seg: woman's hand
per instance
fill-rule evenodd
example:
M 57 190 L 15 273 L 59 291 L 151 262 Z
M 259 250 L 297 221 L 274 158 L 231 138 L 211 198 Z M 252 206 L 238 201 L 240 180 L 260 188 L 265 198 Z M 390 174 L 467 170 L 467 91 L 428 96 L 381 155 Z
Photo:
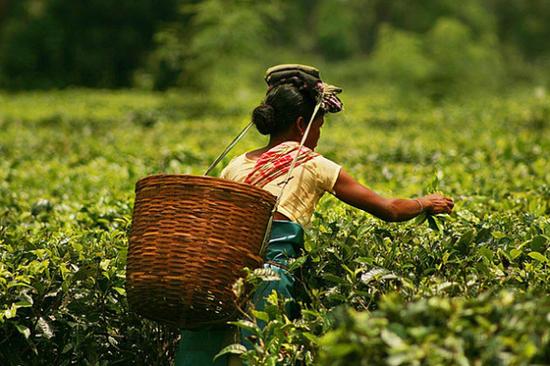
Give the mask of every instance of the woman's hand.
M 454 206 L 454 202 L 453 202 L 452 198 L 441 195 L 436 193 L 437 194 L 432 194 L 422 197 L 418 199 L 423 206 L 425 211 L 430 214 L 450 214 Z

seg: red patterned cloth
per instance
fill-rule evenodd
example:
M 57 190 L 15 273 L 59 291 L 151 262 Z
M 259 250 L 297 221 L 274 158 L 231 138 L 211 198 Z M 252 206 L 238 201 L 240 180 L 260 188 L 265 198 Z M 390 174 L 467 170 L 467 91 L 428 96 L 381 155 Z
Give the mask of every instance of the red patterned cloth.
M 284 142 L 267 151 L 260 156 L 252 170 L 245 179 L 245 183 L 251 184 L 261 188 L 270 182 L 288 173 L 293 160 L 298 152 L 299 144 L 295 142 Z M 296 167 L 320 155 L 308 148 L 303 146 L 300 151 L 295 166 Z

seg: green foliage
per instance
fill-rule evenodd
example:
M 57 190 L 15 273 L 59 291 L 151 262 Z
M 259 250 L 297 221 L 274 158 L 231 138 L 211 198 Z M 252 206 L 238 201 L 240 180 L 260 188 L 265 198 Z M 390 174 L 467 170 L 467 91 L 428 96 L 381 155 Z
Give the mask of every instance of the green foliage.
M 421 37 L 412 33 L 397 30 L 388 25 L 384 25 L 380 30 L 377 44 L 370 61 L 372 64 L 371 69 L 373 74 L 379 77 L 383 80 L 387 80 L 398 84 L 405 88 L 409 88 L 426 84 L 435 66 L 432 61 L 428 59 L 423 49 L 423 43 Z
M 502 78 L 502 60 L 500 55 L 496 50 L 496 41 L 488 37 L 477 39 L 472 36 L 470 29 L 456 19 L 440 18 L 428 32 L 422 36 L 418 34 L 395 29 L 388 25 L 381 28 L 378 42 L 371 59 L 371 71 L 374 76 L 398 85 L 405 89 L 421 90 L 426 94 L 436 98 L 440 97 L 475 93 L 484 90 L 488 91 L 495 90 Z
M 291 321 L 284 314 L 285 300 L 278 297 L 276 292 L 272 292 L 268 297 L 266 306 L 263 311 L 258 311 L 253 308 L 253 304 L 250 305 L 247 318 L 230 323 L 247 335 L 248 348 L 240 344 L 233 344 L 220 351 L 219 356 L 228 353 L 238 354 L 250 366 L 274 365 L 294 365 L 298 362 L 313 363 L 312 340 L 316 338 L 309 331 L 309 323 L 302 321 Z M 260 321 L 263 325 L 259 325 Z
M 401 365 L 442 365 L 497 364 L 515 365 L 546 364 L 550 358 L 550 319 L 548 315 L 550 304 L 547 296 L 540 297 L 521 295 L 508 291 L 502 291 L 493 295 L 485 294 L 477 298 L 445 298 L 436 296 L 407 303 L 398 295 L 392 294 L 381 299 L 378 310 L 371 312 L 339 311 L 334 314 L 335 329 L 325 334 L 320 340 L 320 365 L 359 365 L 384 364 L 396 366 Z
M 257 75 L 273 64 L 295 62 L 321 64 L 325 62 L 337 67 L 354 63 L 358 65 L 349 73 L 347 84 L 358 81 L 357 74 L 367 74 L 370 79 L 409 92 L 411 87 L 436 99 L 474 93 L 478 89 L 491 91 L 511 81 L 547 86 L 550 80 L 548 47 L 550 6 L 547 1 L 499 0 L 421 0 L 337 0 L 288 0 L 266 1 L 236 0 L 174 0 L 155 2 L 150 0 L 74 2 L 63 0 L 21 0 L 0 6 L 0 88 L 46 88 L 76 85 L 113 88 L 131 85 L 146 89 L 163 90 L 174 87 L 182 87 L 203 92 L 232 93 L 235 82 L 257 85 Z
M 502 78 L 502 59 L 497 50 L 497 42 L 490 34 L 479 37 L 474 37 L 470 29 L 460 22 L 454 19 L 440 18 L 429 32 L 425 41 L 427 56 L 436 66 L 430 78 L 432 92 L 441 95 L 454 91 L 471 93 L 483 89 L 494 90 Z
M 548 54 L 547 42 L 550 37 L 550 29 L 547 25 L 547 20 L 550 15 L 550 3 L 546 1 L 533 1 L 527 2 L 519 0 L 490 0 L 491 8 L 494 11 L 499 34 L 501 39 L 506 43 L 514 45 L 529 58 L 538 56 Z
M 316 27 L 318 35 L 318 42 L 322 55 L 329 60 L 336 60 L 348 58 L 359 51 L 359 35 L 356 30 L 359 22 L 359 15 L 352 6 L 343 6 L 342 2 L 329 1 L 322 1 L 316 10 L 318 13 L 316 21 L 317 23 Z
M 259 2 L 247 0 L 207 0 L 190 4 L 182 3 L 180 10 L 181 14 L 188 19 L 187 23 L 169 24 L 156 35 L 158 46 L 150 61 L 154 79 L 162 78 L 164 74 L 157 75 L 159 64 L 166 66 L 168 72 L 177 77 L 167 81 L 166 85 L 157 83 L 156 87 L 177 84 L 209 91 L 221 89 L 231 93 L 230 79 L 226 78 L 228 73 L 237 73 L 242 76 L 242 61 L 262 54 L 269 49 L 269 37 L 275 32 L 269 27 L 281 14 L 281 1 Z
M 152 37 L 161 22 L 173 19 L 176 0 L 157 2 L 148 0 L 134 1 L 108 1 L 78 2 L 59 0 L 21 0 L 10 4 L 5 22 L 0 28 L 0 87 L 21 89 L 61 87 L 69 85 L 79 85 L 97 87 L 117 87 L 130 85 L 133 72 L 137 66 L 141 65 L 143 56 L 152 47 Z
M 345 91 L 346 113 L 327 117 L 319 147 L 321 153 L 339 163 L 358 180 L 385 196 L 411 197 L 439 189 L 457 200 L 454 214 L 400 224 L 385 223 L 328 197 L 322 201 L 309 230 L 304 254 L 290 265 L 300 281 L 302 317 L 292 321 L 283 316 L 284 299 L 272 297 L 267 310 L 252 312 L 236 325 L 254 332 L 258 345 L 247 351 L 237 346 L 227 350 L 257 364 L 304 362 L 308 365 L 353 364 L 549 364 L 548 305 L 550 256 L 550 175 L 548 168 L 550 101 L 543 88 L 484 98 L 434 104 L 415 93 L 409 100 L 388 90 Z M 134 186 L 139 177 L 158 172 L 200 174 L 245 123 L 258 98 L 251 96 L 235 108 L 234 98 L 207 100 L 191 94 L 75 90 L 40 93 L 0 94 L 0 301 L 0 365 L 137 364 L 169 364 L 178 334 L 129 313 L 124 292 L 125 258 Z M 232 156 L 257 147 L 266 141 L 253 133 L 238 145 Z M 254 276 L 270 280 L 271 274 L 259 271 Z M 260 321 L 269 323 L 263 330 L 257 325 Z

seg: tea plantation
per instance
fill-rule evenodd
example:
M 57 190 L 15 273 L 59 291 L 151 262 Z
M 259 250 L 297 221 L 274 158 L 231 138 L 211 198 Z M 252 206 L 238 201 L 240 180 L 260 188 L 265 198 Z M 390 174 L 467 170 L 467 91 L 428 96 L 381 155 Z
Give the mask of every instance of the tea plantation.
M 337 162 L 364 184 L 386 196 L 411 197 L 438 190 L 456 199 L 453 215 L 423 218 L 404 223 L 386 223 L 327 196 L 322 200 L 307 234 L 305 254 L 291 265 L 302 282 L 302 318 L 293 322 L 281 315 L 282 300 L 272 296 L 266 312 L 256 312 L 238 324 L 257 333 L 258 347 L 242 355 L 251 364 L 362 365 L 549 365 L 550 357 L 550 97 L 542 90 L 532 89 L 439 104 L 383 90 L 345 91 L 345 113 L 327 117 L 317 151 Z M 200 174 L 246 122 L 261 93 L 236 93 L 231 101 L 174 93 L 157 94 L 134 91 L 71 90 L 0 95 L 0 365 L 169 365 L 179 333 L 144 320 L 128 312 L 125 294 L 125 262 L 136 180 L 146 175 L 160 172 Z M 266 142 L 254 131 L 230 153 L 230 158 Z M 257 319 L 270 321 L 263 331 L 256 326 Z

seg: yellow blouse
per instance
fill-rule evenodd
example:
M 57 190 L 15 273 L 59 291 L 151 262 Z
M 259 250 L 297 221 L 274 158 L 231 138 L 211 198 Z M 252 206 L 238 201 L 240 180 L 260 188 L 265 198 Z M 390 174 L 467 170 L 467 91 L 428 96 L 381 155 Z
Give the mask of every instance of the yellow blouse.
M 309 226 L 316 204 L 325 192 L 333 193 L 333 188 L 339 175 L 341 166 L 320 155 L 296 167 L 293 172 L 279 204 L 278 211 L 293 221 L 305 226 Z M 255 166 L 256 160 L 247 157 L 243 154 L 233 159 L 222 171 L 220 177 L 226 179 L 238 182 L 244 182 L 246 178 Z M 286 174 L 266 184 L 263 188 L 278 197 L 281 188 L 280 183 L 285 180 Z

